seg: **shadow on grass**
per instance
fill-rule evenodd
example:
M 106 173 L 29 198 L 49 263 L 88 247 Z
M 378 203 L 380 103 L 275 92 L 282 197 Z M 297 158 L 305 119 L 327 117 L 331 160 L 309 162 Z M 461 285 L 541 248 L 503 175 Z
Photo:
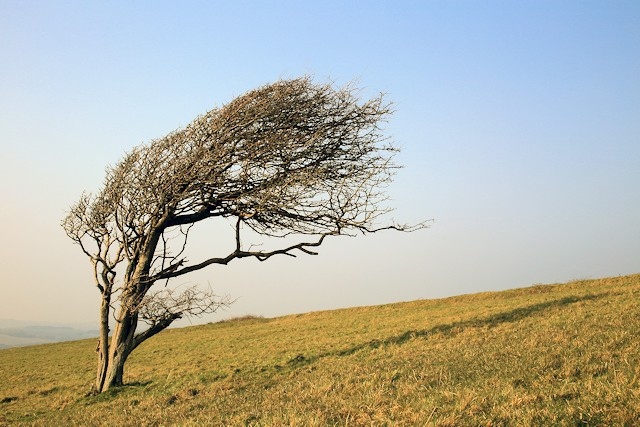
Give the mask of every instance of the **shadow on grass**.
M 125 383 L 124 385 L 111 387 L 106 391 L 100 393 L 96 393 L 94 389 L 85 394 L 79 401 L 83 402 L 88 405 L 104 401 L 108 401 L 117 396 L 127 391 L 144 388 L 153 382 L 151 381 L 135 381 L 137 382 Z
M 579 302 L 595 300 L 609 296 L 609 292 L 589 295 L 578 297 L 572 296 L 518 308 L 505 312 L 497 313 L 487 317 L 456 322 L 442 325 L 438 325 L 428 329 L 416 330 L 409 330 L 401 334 L 383 339 L 376 339 L 344 349 L 327 352 L 315 356 L 305 357 L 301 354 L 289 361 L 289 365 L 298 366 L 308 365 L 322 358 L 334 356 L 348 356 L 362 350 L 378 348 L 382 346 L 401 345 L 412 339 L 419 338 L 424 338 L 438 334 L 448 336 L 453 336 L 469 328 L 495 327 L 507 323 L 513 323 L 551 309 L 565 306 Z

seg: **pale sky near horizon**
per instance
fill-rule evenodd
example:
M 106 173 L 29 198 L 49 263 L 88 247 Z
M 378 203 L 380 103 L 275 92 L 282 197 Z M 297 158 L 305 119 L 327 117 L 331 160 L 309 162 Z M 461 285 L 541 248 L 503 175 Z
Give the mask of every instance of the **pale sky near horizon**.
M 264 263 L 240 260 L 227 267 L 212 267 L 183 280 L 209 283 L 218 292 L 237 299 L 230 309 L 194 322 L 209 321 L 245 314 L 271 316 L 335 308 L 388 303 L 640 272 L 640 1 L 373 1 L 93 2 L 0 0 L 0 181 L 2 200 L 0 207 L 0 318 L 81 323 L 95 319 L 100 298 L 92 283 L 88 260 L 63 232 L 59 221 L 83 191 L 98 192 L 107 166 L 133 147 L 186 125 L 198 115 L 253 88 L 283 78 L 311 74 L 319 82 L 333 80 L 338 86 L 356 80 L 364 98 L 384 91 L 397 109 L 385 131 L 403 150 L 397 160 L 404 165 L 389 191 L 395 208 L 392 218 L 403 223 L 434 219 L 429 229 L 410 234 L 388 233 L 330 240 L 316 257 L 281 258 Z M 208 228 L 193 243 L 194 257 L 212 255 L 205 249 L 219 237 Z

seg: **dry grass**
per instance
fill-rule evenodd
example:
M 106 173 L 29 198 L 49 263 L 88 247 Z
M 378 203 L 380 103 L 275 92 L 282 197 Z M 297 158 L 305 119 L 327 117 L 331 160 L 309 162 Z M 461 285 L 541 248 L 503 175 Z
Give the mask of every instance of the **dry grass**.
M 253 318 L 166 331 L 142 345 L 130 358 L 125 377 L 129 385 L 98 396 L 85 396 L 94 376 L 94 340 L 2 350 L 0 354 L 0 425 L 214 425 L 298 426 L 353 425 L 521 426 L 535 425 L 640 425 L 640 275 L 623 277 L 432 300 L 304 314 L 273 319 Z

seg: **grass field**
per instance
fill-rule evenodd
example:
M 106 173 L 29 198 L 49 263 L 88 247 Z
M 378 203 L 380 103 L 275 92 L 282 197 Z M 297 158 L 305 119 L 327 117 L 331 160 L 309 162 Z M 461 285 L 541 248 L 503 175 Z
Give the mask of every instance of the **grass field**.
M 0 425 L 105 425 L 320 426 L 421 425 L 448 426 L 578 426 L 583 425 L 640 426 L 640 275 L 636 275 L 431 300 L 303 314 L 271 319 L 253 318 L 166 331 L 144 343 L 130 358 L 124 375 L 127 386 L 96 396 L 87 395 L 94 376 L 96 340 L 89 340 L 0 350 Z

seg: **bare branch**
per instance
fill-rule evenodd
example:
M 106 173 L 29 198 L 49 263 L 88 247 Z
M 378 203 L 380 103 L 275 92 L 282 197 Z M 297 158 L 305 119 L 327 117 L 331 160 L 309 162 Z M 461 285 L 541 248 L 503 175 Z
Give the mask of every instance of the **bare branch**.
M 159 291 L 148 293 L 136 308 L 140 319 L 149 325 L 148 329 L 135 336 L 134 347 L 136 347 L 145 340 L 156 334 L 167 327 L 175 320 L 187 316 L 197 317 L 214 312 L 221 308 L 227 307 L 233 302 L 227 297 L 219 297 L 209 288 L 203 290 L 194 285 L 179 292 L 166 288 Z
M 250 251 L 236 250 L 232 252 L 225 257 L 217 257 L 211 258 L 199 263 L 179 269 L 169 270 L 163 271 L 149 278 L 149 280 L 154 282 L 160 280 L 177 277 L 195 271 L 200 270 L 213 264 L 226 265 L 236 259 L 253 257 L 260 261 L 264 261 L 276 255 L 284 255 L 296 257 L 294 251 L 298 250 L 309 255 L 317 255 L 317 252 L 309 250 L 308 248 L 320 246 L 327 236 L 333 235 L 336 233 L 325 233 L 320 236 L 316 242 L 302 242 L 280 249 L 269 251 Z

